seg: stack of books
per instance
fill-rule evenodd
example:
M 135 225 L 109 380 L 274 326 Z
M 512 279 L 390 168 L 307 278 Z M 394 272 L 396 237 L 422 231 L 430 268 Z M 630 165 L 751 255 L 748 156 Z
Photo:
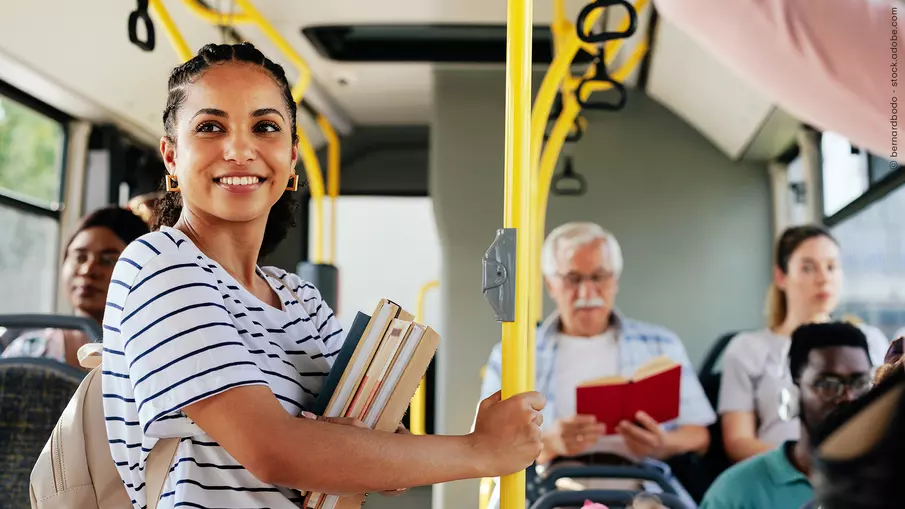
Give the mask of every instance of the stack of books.
M 316 414 L 327 417 L 350 417 L 358 419 L 371 429 L 394 432 L 401 422 L 413 396 L 426 372 L 439 344 L 439 335 L 431 328 L 415 322 L 412 315 L 390 300 L 382 298 L 372 316 L 359 312 L 348 331 L 343 347 L 338 354 L 312 411 Z M 345 509 L 358 508 L 364 503 L 365 495 L 340 496 L 309 492 L 305 495 L 304 506 L 309 509 Z

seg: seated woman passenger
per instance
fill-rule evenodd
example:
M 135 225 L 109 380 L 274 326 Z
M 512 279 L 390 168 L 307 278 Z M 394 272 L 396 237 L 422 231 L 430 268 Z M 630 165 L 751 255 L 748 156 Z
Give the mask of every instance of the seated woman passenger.
M 829 232 L 817 226 L 798 226 L 786 229 L 776 245 L 774 279 L 768 295 L 768 327 L 759 331 L 741 333 L 732 340 L 726 350 L 718 406 L 722 419 L 723 440 L 728 457 L 735 462 L 775 448 L 787 441 L 797 439 L 799 432 L 799 420 L 787 413 L 788 392 L 792 387 L 787 360 L 791 332 L 803 324 L 828 321 L 837 304 L 843 278 L 838 245 Z M 862 325 L 869 347 L 873 366 L 881 365 L 890 341 L 877 328 Z
M 89 318 L 101 325 L 106 305 L 106 296 L 116 262 L 126 245 L 149 231 L 148 226 L 138 216 L 127 210 L 112 206 L 99 209 L 83 218 L 65 248 L 61 273 L 65 290 L 76 315 Z M 2 353 L 2 357 L 42 357 L 52 359 L 78 367 L 77 350 L 90 339 L 79 330 L 49 329 L 25 332 L 12 341 Z
M 420 436 L 371 430 L 352 420 L 315 418 L 309 412 L 345 339 L 338 321 L 315 287 L 289 272 L 257 265 L 260 258 L 276 248 L 292 223 L 297 157 L 296 107 L 283 69 L 248 43 L 235 45 L 208 45 L 171 74 L 160 149 L 167 171 L 167 193 L 160 203 L 159 229 L 128 245 L 115 268 L 104 321 L 103 402 L 112 457 L 136 509 L 148 505 L 145 474 L 148 452 L 161 438 L 181 437 L 157 507 L 264 507 L 286 509 L 301 506 L 301 490 L 335 494 L 394 492 L 414 486 L 514 473 L 529 466 L 540 453 L 543 397 L 530 391 L 501 401 L 498 393 L 482 402 L 474 432 L 463 436 Z

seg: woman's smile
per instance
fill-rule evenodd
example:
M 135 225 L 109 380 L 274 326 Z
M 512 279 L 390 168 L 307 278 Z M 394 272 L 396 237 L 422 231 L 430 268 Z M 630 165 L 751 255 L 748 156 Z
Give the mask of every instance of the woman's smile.
M 246 174 L 232 174 L 226 176 L 216 177 L 213 180 L 219 187 L 229 192 L 242 194 L 251 193 L 261 188 L 268 179 L 256 175 Z

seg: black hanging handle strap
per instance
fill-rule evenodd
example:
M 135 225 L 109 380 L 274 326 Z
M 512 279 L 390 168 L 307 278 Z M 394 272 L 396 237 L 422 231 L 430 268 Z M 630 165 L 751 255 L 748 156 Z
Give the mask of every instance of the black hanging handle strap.
M 636 31 L 638 22 L 637 13 L 633 5 L 626 0 L 599 0 L 588 4 L 580 11 L 577 21 L 577 30 L 579 39 L 586 43 L 595 44 L 611 40 L 631 37 Z M 584 28 L 588 17 L 595 9 L 601 9 L 617 5 L 621 5 L 625 7 L 629 16 L 629 26 L 624 32 L 615 32 L 605 31 L 596 34 L 590 33 L 585 33 Z
M 627 102 L 627 93 L 623 84 L 611 78 L 606 68 L 605 45 L 600 45 L 599 52 L 596 61 L 596 70 L 594 78 L 583 78 L 576 89 L 576 99 L 583 110 L 586 109 L 612 111 L 619 111 L 623 109 Z M 583 94 L 583 90 L 593 82 L 604 83 L 609 83 L 617 94 L 617 99 L 613 102 L 602 101 L 598 102 L 592 102 L 582 99 Z M 587 97 L 590 98 L 590 92 Z
M 130 13 L 128 24 L 129 40 L 144 51 L 151 52 L 155 47 L 155 36 L 154 25 L 148 13 L 149 0 L 138 0 L 136 10 Z M 144 23 L 146 34 L 146 40 L 141 40 L 138 36 L 138 24 L 140 20 Z
M 568 158 L 563 173 L 553 176 L 551 184 L 551 190 L 554 195 L 565 196 L 580 196 L 586 193 L 587 188 L 587 184 L 584 177 L 574 172 L 571 158 Z M 563 186 L 564 183 L 570 183 L 570 186 Z

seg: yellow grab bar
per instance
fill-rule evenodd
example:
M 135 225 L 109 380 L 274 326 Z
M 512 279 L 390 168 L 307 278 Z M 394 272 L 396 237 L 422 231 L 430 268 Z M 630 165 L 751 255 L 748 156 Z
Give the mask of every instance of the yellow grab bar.
M 411 401 L 410 408 L 410 432 L 417 435 L 422 435 L 426 434 L 426 382 L 423 377 Z M 417 298 L 415 322 L 423 323 L 424 317 L 424 302 L 426 293 L 430 290 L 439 286 L 439 281 L 430 281 L 422 286 L 419 290 Z
M 300 154 L 308 179 L 308 183 L 311 197 L 315 204 L 314 239 L 314 250 L 313 263 L 322 263 L 323 259 L 323 204 L 324 186 L 321 168 L 316 154 L 304 130 L 300 126 L 297 130 L 299 141 L 299 148 Z
M 149 5 L 156 14 L 164 28 L 173 47 L 180 59 L 184 62 L 190 60 L 193 55 L 190 49 L 169 14 L 166 8 L 163 4 L 162 0 L 150 0 Z
M 529 263 L 533 231 L 531 227 L 530 201 L 533 176 L 531 161 L 531 84 L 533 0 L 508 0 L 507 19 L 506 111 L 505 134 L 505 195 L 504 228 L 515 228 L 517 232 L 515 312 L 515 322 L 502 322 L 502 398 L 506 399 L 526 390 L 527 380 L 527 342 L 529 311 Z M 525 509 L 525 470 L 501 478 L 501 509 Z
M 591 64 L 581 78 L 573 77 L 568 68 L 582 43 L 573 26 L 572 31 L 564 36 L 565 40 L 561 44 L 561 53 L 557 54 L 546 75 L 535 100 L 535 108 L 532 114 L 532 169 L 537 176 L 537 190 L 532 190 L 533 220 L 536 236 L 533 249 L 532 273 L 529 291 L 532 297 L 531 323 L 536 324 L 542 315 L 543 301 L 543 287 L 540 266 L 545 228 L 546 207 L 553 170 L 566 136 L 575 125 L 575 119 L 580 111 L 574 115 L 566 115 L 564 109 L 556 123 L 568 121 L 566 134 L 560 142 L 551 146 L 552 135 L 544 145 L 544 134 L 557 89 L 561 87 L 564 105 L 572 96 L 582 78 L 593 78 L 596 74 L 596 66 Z M 647 41 L 642 39 L 638 44 L 632 56 L 612 78 L 622 81 L 635 67 L 647 49 Z M 624 43 L 624 38 L 606 42 L 606 66 L 611 64 Z M 590 82 L 582 90 L 582 100 L 586 100 L 591 92 L 599 92 L 611 88 L 610 84 Z M 546 153 L 551 147 L 556 157 L 548 158 L 549 171 L 541 171 L 542 151 Z M 587 30 L 597 21 L 603 10 L 598 8 L 588 16 L 585 26 Z M 626 31 L 631 19 L 626 15 L 620 24 L 619 31 Z M 638 0 L 635 5 L 636 11 L 643 9 L 648 0 Z M 533 328 L 528 341 L 533 349 L 535 332 Z M 533 350 L 529 350 L 529 363 L 534 367 Z
M 340 158 L 340 143 L 339 138 L 334 129 L 327 119 L 320 113 L 317 117 L 317 123 L 328 144 L 327 163 L 328 178 L 327 183 L 327 194 L 330 199 L 330 245 L 329 256 L 326 261 L 331 265 L 335 265 L 336 247 L 336 200 L 339 194 Z
M 200 18 L 214 25 L 226 25 L 232 23 L 246 23 L 254 21 L 250 17 L 243 13 L 232 13 L 228 14 L 213 10 L 203 5 L 196 0 L 186 0 L 185 3 L 190 10 Z
M 538 179 L 538 191 L 535 197 L 533 211 L 534 215 L 533 219 L 536 232 L 534 247 L 535 255 L 540 262 L 545 231 L 546 212 L 549 195 L 549 188 L 555 168 L 567 136 L 574 125 L 581 109 L 573 94 L 569 94 L 564 97 L 564 107 L 544 147 L 540 163 Z M 612 76 L 615 81 L 622 82 L 637 68 L 648 48 L 647 40 L 641 40 L 629 58 Z M 539 262 L 532 266 L 532 296 L 542 304 L 542 277 Z M 535 314 L 532 319 L 537 320 L 541 315 L 542 308 L 538 305 L 532 309 Z M 613 87 L 607 83 L 601 83 L 602 87 L 598 91 L 603 91 Z M 588 99 L 589 93 L 581 93 L 583 101 Z

